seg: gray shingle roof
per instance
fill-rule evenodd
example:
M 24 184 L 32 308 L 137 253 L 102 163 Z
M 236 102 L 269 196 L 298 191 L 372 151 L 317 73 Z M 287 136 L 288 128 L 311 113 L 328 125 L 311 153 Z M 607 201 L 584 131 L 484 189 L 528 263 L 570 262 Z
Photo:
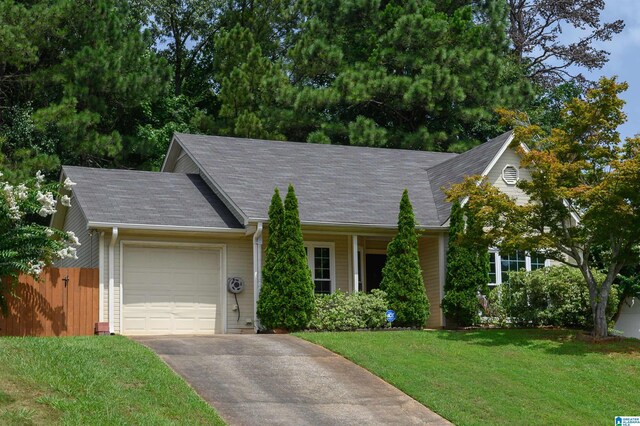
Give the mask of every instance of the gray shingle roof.
M 184 134 L 175 134 L 176 139 L 205 172 L 250 220 L 266 220 L 270 199 L 276 185 L 285 193 L 289 182 L 294 185 L 299 202 L 300 216 L 303 222 L 366 224 L 382 226 L 396 226 L 399 203 L 404 188 L 408 188 L 418 223 L 423 226 L 441 226 L 427 172 L 429 168 L 457 156 L 456 154 L 373 148 L 272 141 Z
M 88 221 L 93 222 L 154 225 L 225 228 L 242 228 L 239 222 L 235 219 L 217 196 L 212 192 L 199 175 L 104 169 L 64 166 L 63 173 L 77 184 L 73 189 L 75 200 L 82 208 Z
M 428 178 L 434 198 L 440 223 L 445 223 L 449 216 L 450 212 L 451 204 L 446 201 L 444 193 L 442 189 L 450 186 L 451 184 L 461 182 L 465 176 L 469 176 L 480 175 L 486 168 L 511 136 L 512 132 L 509 131 L 474 148 L 444 162 L 438 164 L 432 167 L 428 171 Z

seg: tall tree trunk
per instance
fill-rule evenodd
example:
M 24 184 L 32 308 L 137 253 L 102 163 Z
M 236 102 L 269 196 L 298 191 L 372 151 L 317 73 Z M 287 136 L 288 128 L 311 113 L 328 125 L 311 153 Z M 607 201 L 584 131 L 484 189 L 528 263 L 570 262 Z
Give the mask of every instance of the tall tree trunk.
M 606 314 L 606 310 L 609 294 L 615 275 L 616 266 L 612 266 L 604 281 L 600 285 L 596 280 L 591 271 L 587 262 L 585 262 L 579 267 L 588 283 L 591 307 L 594 324 L 593 334 L 595 338 L 605 338 L 608 334 L 608 323 Z
M 606 310 L 607 302 L 605 298 L 605 300 L 601 299 L 595 305 L 593 310 L 594 324 L 594 338 L 605 338 L 608 334 L 608 324 L 606 314 Z

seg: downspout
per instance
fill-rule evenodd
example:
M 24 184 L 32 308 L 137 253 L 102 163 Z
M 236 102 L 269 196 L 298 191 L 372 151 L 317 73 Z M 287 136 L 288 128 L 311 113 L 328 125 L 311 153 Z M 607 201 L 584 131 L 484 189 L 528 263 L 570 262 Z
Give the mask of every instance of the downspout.
M 108 301 L 108 312 L 109 330 L 110 334 L 114 334 L 114 288 L 115 266 L 115 256 L 114 249 L 118 236 L 118 228 L 113 226 L 111 237 L 109 244 L 109 281 L 108 288 L 109 286 Z
M 254 284 L 253 293 L 253 320 L 254 328 L 257 332 L 259 328 L 259 321 L 257 317 L 257 303 L 261 286 L 262 246 L 262 236 L 263 226 L 262 222 L 258 222 L 256 230 L 253 236 L 253 265 L 254 279 L 253 286 Z

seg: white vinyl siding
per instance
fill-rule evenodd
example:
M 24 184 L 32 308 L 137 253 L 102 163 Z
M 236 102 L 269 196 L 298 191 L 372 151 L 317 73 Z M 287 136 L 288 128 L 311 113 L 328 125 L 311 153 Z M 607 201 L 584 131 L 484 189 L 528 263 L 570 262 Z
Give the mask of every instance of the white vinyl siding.
M 57 267 L 66 268 L 97 268 L 99 260 L 98 255 L 99 238 L 97 232 L 90 232 L 87 228 L 87 222 L 81 209 L 76 200 L 72 198 L 72 204 L 67 211 L 63 228 L 64 231 L 73 231 L 81 244 L 77 249 L 77 253 L 78 259 L 73 259 L 69 258 L 59 260 L 56 264 Z
M 517 168 L 517 180 L 530 180 L 531 178 L 529 171 L 519 167 L 520 163 L 520 158 L 513 148 L 507 148 L 503 154 L 489 172 L 488 171 L 487 178 L 488 182 L 492 184 L 500 190 L 511 197 L 515 198 L 520 205 L 528 203 L 528 198 L 526 194 L 514 184 L 508 184 L 503 177 L 503 173 L 509 166 L 513 166 Z M 513 175 L 509 172 L 509 176 Z
M 174 167 L 173 172 L 178 173 L 198 174 L 200 171 L 198 167 L 195 163 L 187 154 L 183 152 L 177 160 Z
M 440 280 L 439 243 L 438 236 L 420 237 L 418 244 L 420 265 L 422 272 L 427 297 L 430 303 L 430 314 L 426 325 L 430 328 L 435 328 L 442 327 L 441 319 Z

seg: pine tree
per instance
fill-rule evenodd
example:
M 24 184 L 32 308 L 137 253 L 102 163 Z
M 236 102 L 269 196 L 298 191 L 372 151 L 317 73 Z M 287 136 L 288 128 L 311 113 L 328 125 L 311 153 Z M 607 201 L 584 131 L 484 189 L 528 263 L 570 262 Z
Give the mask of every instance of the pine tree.
M 510 56 L 508 39 L 506 35 L 507 11 L 504 0 L 470 1 L 344 1 L 309 0 L 302 3 L 303 22 L 293 38 L 295 42 L 289 52 L 292 79 L 298 91 L 295 101 L 296 118 L 284 132 L 289 139 L 310 141 L 329 140 L 333 143 L 427 150 L 463 151 L 498 132 L 494 108 L 505 105 L 520 105 L 529 94 L 530 88 Z
M 388 246 L 386 263 L 382 271 L 383 277 L 380 288 L 387 293 L 390 307 L 396 312 L 396 319 L 393 325 L 420 327 L 424 326 L 429 316 L 429 302 L 427 298 L 421 269 L 419 264 L 418 247 L 418 238 L 415 228 L 415 218 L 406 188 L 401 198 L 398 222 L 398 233 Z
M 261 325 L 266 328 L 275 328 L 281 321 L 282 306 L 278 306 L 282 296 L 282 290 L 278 287 L 282 287 L 281 274 L 281 265 L 279 255 L 283 237 L 282 230 L 284 215 L 284 206 L 278 189 L 276 186 L 271 202 L 269 210 L 269 231 L 264 264 L 262 270 L 262 285 L 257 305 L 257 315 L 261 322 Z
M 447 269 L 445 287 L 445 294 L 442 301 L 442 307 L 447 319 L 459 326 L 469 326 L 475 324 L 479 321 L 479 306 L 477 296 L 478 292 L 486 294 L 487 285 L 489 281 L 489 261 L 487 248 L 474 243 L 472 238 L 466 238 L 483 231 L 481 227 L 477 226 L 472 212 L 462 208 L 460 202 L 456 200 L 452 206 L 449 231 L 449 246 L 447 254 Z

